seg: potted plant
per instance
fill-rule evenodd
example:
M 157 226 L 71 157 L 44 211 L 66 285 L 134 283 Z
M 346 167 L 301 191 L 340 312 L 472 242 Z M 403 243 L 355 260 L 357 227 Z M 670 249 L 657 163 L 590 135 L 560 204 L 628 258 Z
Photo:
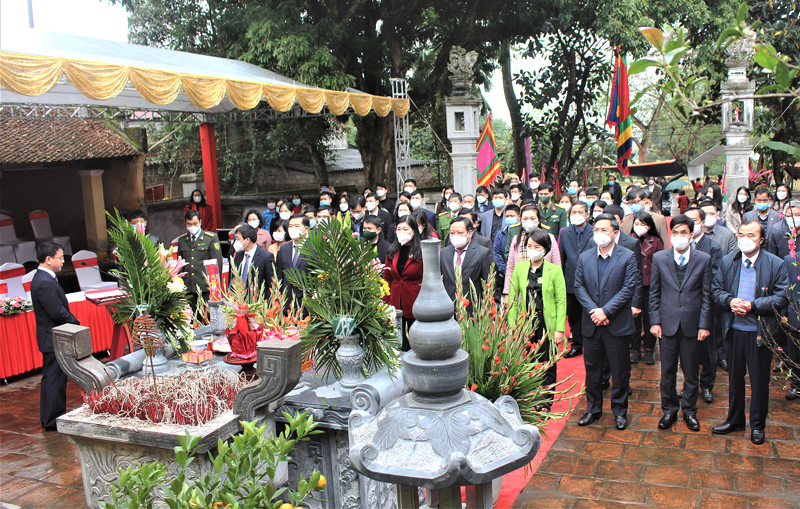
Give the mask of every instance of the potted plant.
M 385 294 L 380 263 L 376 263 L 373 248 L 353 233 L 350 227 L 350 217 L 348 213 L 344 218 L 337 218 L 320 224 L 312 231 L 299 251 L 309 257 L 309 269 L 305 274 L 292 270 L 287 271 L 287 277 L 292 284 L 303 289 L 304 297 L 303 305 L 309 316 L 309 321 L 301 336 L 305 359 L 313 358 L 319 371 L 325 371 L 340 380 L 343 376 L 342 365 L 335 354 L 346 341 L 348 350 L 354 345 L 363 349 L 363 368 L 360 361 L 356 368 L 360 371 L 374 372 L 386 365 L 391 373 L 399 365 L 397 353 L 400 347 L 394 324 L 394 310 L 382 300 Z M 358 355 L 347 355 L 354 359 Z

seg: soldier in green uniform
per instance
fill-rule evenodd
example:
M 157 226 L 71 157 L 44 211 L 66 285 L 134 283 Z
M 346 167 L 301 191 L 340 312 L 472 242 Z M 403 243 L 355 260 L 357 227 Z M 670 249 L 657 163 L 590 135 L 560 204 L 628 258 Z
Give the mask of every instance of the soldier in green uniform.
M 458 215 L 461 208 L 462 197 L 459 193 L 453 192 L 449 196 L 447 205 L 448 211 L 442 212 L 438 214 L 437 222 L 438 228 L 438 234 L 442 247 L 444 247 L 450 231 L 450 224 Z M 452 188 L 449 188 L 452 192 Z
M 178 237 L 178 255 L 186 261 L 184 280 L 192 309 L 196 311 L 198 296 L 198 291 L 207 301 L 209 294 L 208 286 L 204 276 L 205 272 L 204 261 L 214 259 L 218 262 L 220 278 L 222 274 L 222 267 L 223 259 L 218 238 L 215 233 L 202 230 L 199 213 L 194 210 L 190 210 L 185 213 L 185 224 L 188 232 Z
M 553 186 L 549 183 L 540 183 L 538 195 L 540 203 L 539 208 L 539 214 L 541 221 L 540 227 L 558 239 L 559 233 L 561 229 L 567 226 L 566 215 L 566 211 L 562 208 L 552 203 L 551 198 L 553 194 Z

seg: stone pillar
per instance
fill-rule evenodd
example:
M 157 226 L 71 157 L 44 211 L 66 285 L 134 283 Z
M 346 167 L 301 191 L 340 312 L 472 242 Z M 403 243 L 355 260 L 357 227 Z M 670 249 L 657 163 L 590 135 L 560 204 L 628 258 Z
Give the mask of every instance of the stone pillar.
M 447 130 L 447 136 L 451 143 L 451 156 L 453 167 L 453 184 L 455 191 L 463 194 L 474 194 L 477 187 L 477 173 L 476 162 L 477 156 L 476 145 L 480 135 L 480 113 L 482 102 L 472 94 L 472 85 L 474 81 L 474 74 L 472 68 L 477 59 L 477 53 L 473 51 L 467 52 L 462 48 L 456 46 L 451 49 L 449 69 L 453 74 L 450 78 L 453 86 L 451 96 L 445 99 Z
M 754 80 L 747 80 L 746 70 L 753 52 L 751 41 L 743 38 L 725 49 L 728 56 L 726 63 L 728 74 L 727 80 L 721 86 L 721 96 L 723 100 L 728 100 L 722 106 L 722 123 L 723 131 L 726 136 L 726 144 L 725 149 L 727 170 L 726 179 L 727 204 L 733 203 L 736 198 L 736 191 L 739 187 L 749 185 L 749 156 L 752 150 L 750 143 L 750 136 L 753 130 L 754 99 L 738 99 L 738 97 L 748 96 L 752 97 L 756 89 Z
M 99 252 L 105 252 L 108 248 L 108 238 L 106 229 L 105 206 L 102 177 L 104 170 L 94 169 L 96 170 L 78 170 L 81 182 L 88 248 L 92 251 Z

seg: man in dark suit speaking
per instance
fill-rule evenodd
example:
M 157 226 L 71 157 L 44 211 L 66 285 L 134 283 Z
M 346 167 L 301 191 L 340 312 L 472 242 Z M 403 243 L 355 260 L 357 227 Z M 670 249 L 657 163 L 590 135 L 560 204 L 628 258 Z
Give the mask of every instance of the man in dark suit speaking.
M 236 251 L 234 262 L 236 269 L 245 281 L 245 288 L 250 292 L 251 284 L 255 284 L 255 291 L 262 292 L 261 299 L 268 299 L 270 295 L 271 284 L 274 273 L 274 255 L 257 245 L 257 230 L 249 225 L 240 225 L 236 230 L 236 240 L 234 244 Z
M 60 367 L 55 354 L 52 336 L 53 327 L 68 324 L 79 325 L 79 321 L 71 314 L 65 293 L 56 279 L 56 273 L 60 271 L 64 263 L 64 255 L 62 246 L 52 242 L 45 242 L 37 248 L 38 269 L 31 282 L 31 297 L 36 323 L 36 333 L 38 346 L 43 358 L 40 403 L 40 418 L 43 428 L 47 431 L 56 431 L 56 419 L 66 413 L 66 398 L 67 376 Z
M 474 235 L 474 229 L 471 221 L 464 217 L 458 217 L 450 223 L 450 237 L 451 244 L 441 250 L 440 261 L 440 267 L 443 277 L 444 287 L 451 299 L 455 299 L 456 291 L 456 271 L 459 266 L 461 270 L 462 290 L 465 297 L 470 301 L 466 311 L 471 315 L 473 307 L 473 300 L 482 298 L 483 286 L 482 281 L 487 281 L 492 261 L 492 254 L 489 249 L 470 241 Z M 474 284 L 477 295 L 470 295 L 470 281 Z
M 708 339 L 713 326 L 711 307 L 712 260 L 710 255 L 690 246 L 690 242 L 695 224 L 695 220 L 680 214 L 671 221 L 673 247 L 656 253 L 653 257 L 651 277 L 649 308 L 652 334 L 661 341 L 661 381 L 660 385 L 663 415 L 657 426 L 661 429 L 669 429 L 676 420 L 679 406 L 676 383 L 679 358 L 685 380 L 681 407 L 687 427 L 693 431 L 700 431 L 700 424 L 696 417 L 699 381 L 700 343 Z
M 593 238 L 597 248 L 580 254 L 575 272 L 575 295 L 583 308 L 582 331 L 584 338 L 584 360 L 586 371 L 587 412 L 577 423 L 582 426 L 588 425 L 600 418 L 602 414 L 603 398 L 601 382 L 604 358 L 608 358 L 613 379 L 611 402 L 616 427 L 621 430 L 627 427 L 628 394 L 630 374 L 629 338 L 635 331 L 631 300 L 639 280 L 635 256 L 632 251 L 614 242 L 620 234 L 618 220 L 610 214 L 602 214 L 595 220 Z

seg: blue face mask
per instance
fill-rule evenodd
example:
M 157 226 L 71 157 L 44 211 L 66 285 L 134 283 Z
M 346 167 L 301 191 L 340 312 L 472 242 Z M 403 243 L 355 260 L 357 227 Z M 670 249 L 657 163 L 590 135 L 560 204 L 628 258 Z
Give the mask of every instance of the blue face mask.
M 499 209 L 499 208 L 503 208 L 505 205 L 505 200 L 501 199 L 495 199 L 493 200 L 492 201 L 493 207 Z
M 518 219 L 516 218 L 505 217 L 505 224 L 509 226 L 513 225 L 518 223 Z
M 330 201 L 328 200 L 320 200 L 320 206 L 328 206 L 330 205 Z
M 594 199 L 588 199 L 588 197 L 585 201 L 585 202 L 587 205 L 587 206 L 591 207 L 596 200 Z
M 762 212 L 767 210 L 769 207 L 769 203 L 756 203 L 755 205 L 758 210 Z
M 640 204 L 631 204 L 630 207 L 631 212 L 635 214 L 640 212 L 642 209 L 642 205 Z
M 301 204 L 301 200 L 297 199 L 292 200 L 292 202 L 295 206 L 299 206 Z
M 577 188 L 568 188 L 568 193 L 571 195 L 576 195 L 578 190 Z
M 314 219 L 310 219 L 310 228 L 314 228 L 317 224 L 317 221 Z

